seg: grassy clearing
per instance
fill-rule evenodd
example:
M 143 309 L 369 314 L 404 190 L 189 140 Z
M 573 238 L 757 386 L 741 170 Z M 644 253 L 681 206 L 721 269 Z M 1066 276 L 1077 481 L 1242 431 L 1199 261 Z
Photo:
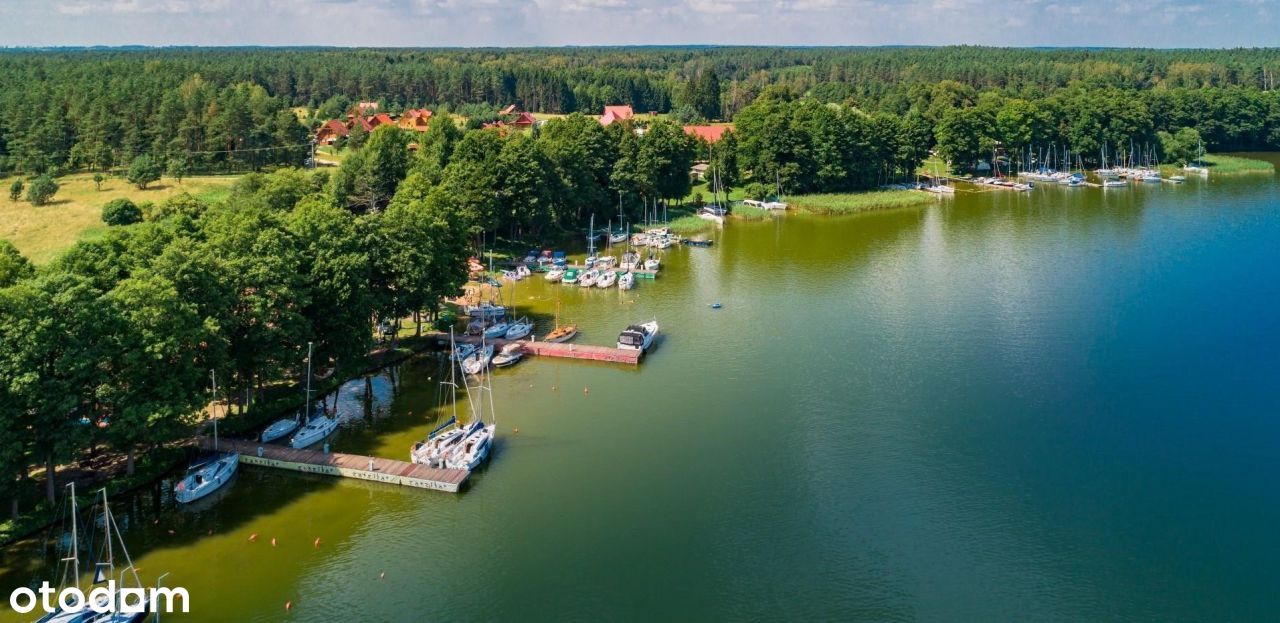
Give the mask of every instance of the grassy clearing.
M 936 198 L 924 192 L 912 190 L 888 190 L 857 193 L 840 193 L 805 195 L 788 197 L 787 200 L 795 211 L 816 214 L 848 214 L 873 210 L 901 208 L 928 204 Z
M 700 233 L 704 233 L 715 229 L 716 225 L 714 222 L 700 218 L 695 214 L 691 214 L 671 220 L 667 225 L 674 234 L 685 236 Z
M 1275 167 L 1271 162 L 1249 158 L 1216 154 L 1206 154 L 1203 159 L 1211 175 L 1218 174 L 1275 174 Z
M 739 204 L 733 206 L 730 216 L 736 219 L 751 221 L 769 219 L 772 215 L 771 211 L 753 206 Z
M 60 189 L 50 204 L 37 207 L 23 200 L 12 202 L 6 196 L 0 197 L 0 238 L 8 239 L 25 255 L 37 264 L 46 263 L 78 240 L 102 235 L 106 228 L 101 219 L 101 207 L 110 200 L 123 197 L 138 203 L 147 202 L 159 203 L 170 197 L 186 192 L 205 200 L 215 201 L 227 195 L 236 176 L 187 177 L 180 184 L 168 178 L 152 184 L 147 190 L 139 190 L 120 177 L 110 177 L 102 183 L 101 190 L 96 190 L 91 174 L 76 174 L 59 178 Z M 0 179 L 0 185 L 7 189 L 13 178 Z
M 949 164 L 935 155 L 931 155 L 917 168 L 916 173 L 919 176 L 932 176 L 936 174 L 949 177 L 955 176 L 955 172 L 951 168 Z

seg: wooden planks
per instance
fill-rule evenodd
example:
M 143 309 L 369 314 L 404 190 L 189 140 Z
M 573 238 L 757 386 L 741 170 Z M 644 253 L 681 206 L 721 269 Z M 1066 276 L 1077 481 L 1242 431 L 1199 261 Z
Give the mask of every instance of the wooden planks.
M 440 469 L 391 459 L 339 453 L 325 453 L 320 450 L 296 449 L 282 445 L 262 444 L 245 440 L 221 439 L 218 445 L 221 451 L 240 453 L 240 463 L 308 473 L 316 473 L 456 493 L 469 475 L 468 470 Z M 213 439 L 204 436 L 199 443 L 204 450 L 212 449 Z
M 567 343 L 556 343 L 532 340 L 515 341 L 520 344 L 524 352 L 529 355 L 637 365 L 641 361 L 642 351 L 602 346 Z M 474 336 L 455 336 L 455 340 L 460 343 L 481 344 L 481 338 Z M 491 344 L 498 350 L 514 341 L 500 339 L 484 340 L 485 344 Z M 447 336 L 438 333 L 436 338 L 447 340 Z

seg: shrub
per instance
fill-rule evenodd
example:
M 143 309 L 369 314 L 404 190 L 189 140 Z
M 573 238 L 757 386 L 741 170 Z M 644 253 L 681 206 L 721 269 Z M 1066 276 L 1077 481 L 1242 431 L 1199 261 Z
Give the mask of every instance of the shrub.
M 34 205 L 39 206 L 45 205 L 51 200 L 58 190 L 59 186 L 50 175 L 46 174 L 38 177 L 31 182 L 27 190 L 27 200 Z
M 108 225 L 115 226 L 128 225 L 142 221 L 142 210 L 130 200 L 125 198 L 119 198 L 108 202 L 102 209 L 102 221 Z
M 149 183 L 160 180 L 161 174 L 161 164 L 148 155 L 140 155 L 134 159 L 127 172 L 126 179 L 140 190 L 145 189 Z
M 21 197 L 24 189 L 24 185 L 21 179 L 15 179 L 10 186 L 9 193 L 9 197 L 11 201 L 18 201 Z

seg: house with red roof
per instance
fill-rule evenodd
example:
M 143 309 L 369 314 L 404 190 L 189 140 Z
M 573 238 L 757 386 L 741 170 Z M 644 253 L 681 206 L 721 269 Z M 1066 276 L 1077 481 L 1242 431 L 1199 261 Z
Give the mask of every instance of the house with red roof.
M 396 124 L 403 129 L 421 132 L 426 132 L 433 113 L 425 109 L 410 109 L 404 113 Z
M 349 133 L 349 129 L 347 125 L 337 119 L 333 119 L 325 122 L 317 131 L 316 137 L 317 143 L 324 145 L 331 145 L 340 137 L 346 137 Z
M 616 121 L 620 121 L 634 118 L 634 112 L 631 106 L 627 105 L 614 105 L 612 106 L 605 106 L 604 113 L 599 120 L 602 125 L 607 126 Z
M 704 140 L 708 143 L 714 144 L 723 138 L 724 134 L 732 130 L 732 125 L 684 125 L 683 129 L 685 133 Z
M 510 104 L 499 112 L 499 116 L 505 116 L 514 114 L 517 112 L 517 108 L 515 104 Z
M 368 118 L 371 128 L 375 128 L 384 125 L 394 125 L 395 121 L 388 113 L 379 113 Z
M 520 112 L 516 114 L 515 118 L 507 123 L 520 129 L 525 129 L 533 127 L 536 123 L 536 120 L 532 114 L 527 112 Z

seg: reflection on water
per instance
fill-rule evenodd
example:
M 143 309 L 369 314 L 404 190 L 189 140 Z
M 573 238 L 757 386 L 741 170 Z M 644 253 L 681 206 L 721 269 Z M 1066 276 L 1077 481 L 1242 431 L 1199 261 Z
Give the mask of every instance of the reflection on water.
M 625 324 L 658 317 L 665 339 L 639 368 L 531 358 L 494 377 L 500 437 L 491 461 L 459 496 L 244 467 L 226 492 L 200 509 L 174 509 L 168 481 L 117 502 L 145 580 L 170 570 L 169 583 L 191 588 L 195 612 L 181 621 L 278 621 L 288 600 L 296 620 L 544 619 L 1137 620 L 1264 620 L 1280 606 L 1272 588 L 1280 572 L 1280 494 L 1269 480 L 1280 464 L 1274 445 L 1280 402 L 1280 334 L 1272 312 L 1280 302 L 1280 200 L 1274 179 L 1213 180 L 1124 189 L 1042 188 L 1030 193 L 964 193 L 922 208 L 834 218 L 792 215 L 757 223 L 730 222 L 711 248 L 674 248 L 665 253 L 663 276 L 627 292 L 564 287 L 533 279 L 503 290 L 546 333 L 559 305 L 561 321 L 579 324 L 582 343 L 611 344 Z M 344 423 L 334 449 L 399 458 L 450 409 L 438 384 L 448 371 L 440 357 L 426 356 L 340 388 L 336 405 Z M 3 586 L 25 585 L 42 577 L 53 553 L 34 540 L 0 552 Z

